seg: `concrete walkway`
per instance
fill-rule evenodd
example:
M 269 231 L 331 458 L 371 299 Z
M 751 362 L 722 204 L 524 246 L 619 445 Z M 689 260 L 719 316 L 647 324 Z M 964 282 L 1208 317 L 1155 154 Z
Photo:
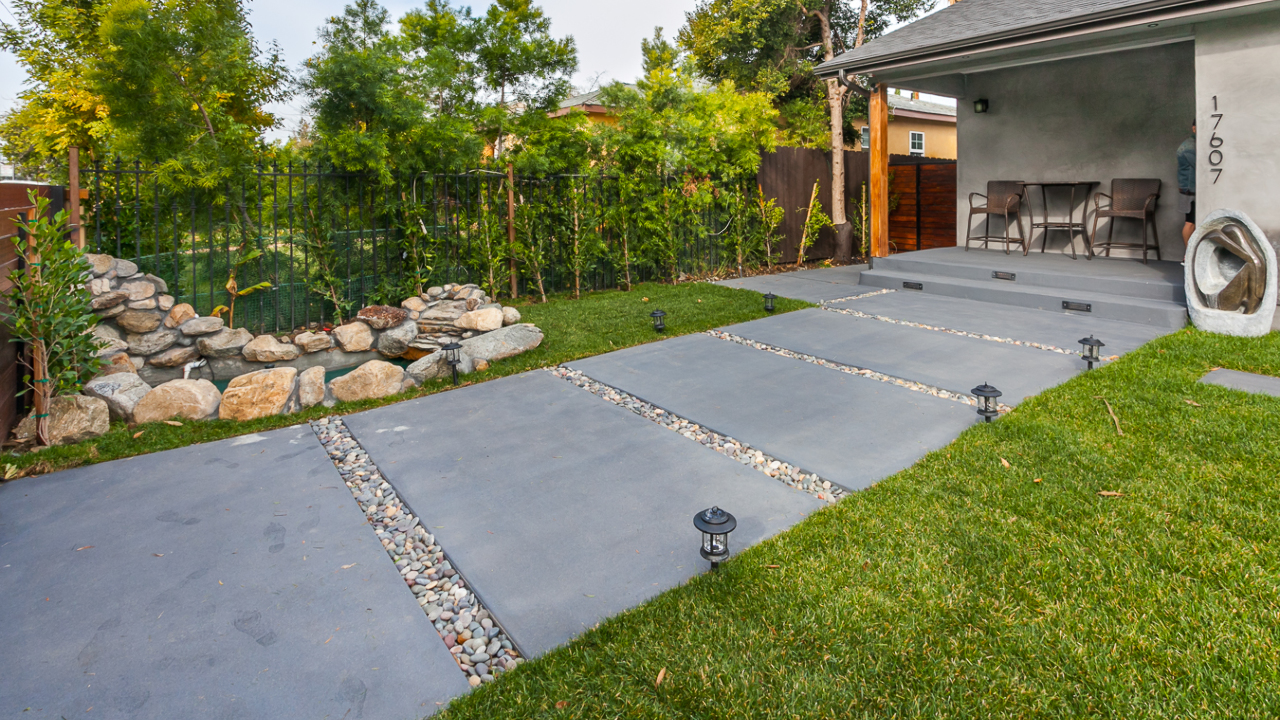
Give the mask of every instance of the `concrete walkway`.
M 1091 332 L 1105 341 L 1107 354 L 1127 351 L 1165 331 L 1148 326 L 860 286 L 856 267 L 731 280 L 722 284 L 825 302 L 825 306 L 575 361 L 569 366 L 610 389 L 605 398 L 557 374 L 541 370 L 348 416 L 345 424 L 405 505 L 435 539 L 457 572 L 525 655 L 538 656 L 604 620 L 707 570 L 691 518 L 709 505 L 720 505 L 739 519 L 729 543 L 736 553 L 793 525 L 831 500 L 831 488 L 859 490 L 907 467 L 978 421 L 967 392 L 985 380 L 1000 387 L 1010 405 L 1083 371 L 1075 340 Z M 309 427 L 302 426 L 0 484 L 0 601 L 6 609 L 0 715 L 7 717 L 279 717 L 414 718 L 432 713 L 469 687 L 444 640 L 396 567 Z

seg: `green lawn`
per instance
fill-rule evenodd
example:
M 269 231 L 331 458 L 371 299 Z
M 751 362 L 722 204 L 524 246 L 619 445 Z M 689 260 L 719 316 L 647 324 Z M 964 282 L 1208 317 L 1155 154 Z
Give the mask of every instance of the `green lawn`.
M 519 306 L 524 322 L 532 322 L 544 331 L 544 341 L 536 350 L 493 364 L 488 370 L 465 376 L 466 381 L 479 382 L 677 335 L 698 332 L 719 326 L 748 321 L 766 315 L 760 293 L 702 283 L 674 285 L 639 284 L 630 292 L 608 291 L 585 294 L 579 301 L 563 295 L 551 298 L 549 303 Z M 244 423 L 216 420 L 184 423 L 180 428 L 159 423 L 131 427 L 117 422 L 105 436 L 78 444 L 44 449 L 17 457 L 7 453 L 2 461 L 17 471 L 41 473 L 292 425 L 330 414 L 344 414 L 451 389 L 443 379 L 394 397 L 358 403 L 342 403 L 332 409 L 318 406 L 303 412 Z M 667 312 L 665 334 L 654 333 L 649 313 L 658 307 Z M 801 301 L 779 298 L 775 303 L 779 313 L 811 306 Z
M 1230 339 L 1188 330 L 1159 339 L 1122 359 L 1033 398 L 994 424 L 977 426 L 905 471 L 812 516 L 793 529 L 742 553 L 721 568 L 603 624 L 563 647 L 452 703 L 444 718 L 718 718 L 1276 717 L 1280 704 L 1280 401 L 1195 383 L 1215 366 L 1280 375 L 1280 338 Z M 1122 425 L 1119 435 L 1101 398 L 1110 402 Z

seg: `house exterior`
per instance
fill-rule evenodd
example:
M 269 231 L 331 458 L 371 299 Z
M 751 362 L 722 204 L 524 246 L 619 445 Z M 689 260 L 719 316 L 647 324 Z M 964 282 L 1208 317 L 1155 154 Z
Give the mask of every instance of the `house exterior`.
M 589 122 L 593 123 L 616 124 L 617 121 L 610 108 L 602 104 L 600 96 L 604 93 L 602 88 L 590 92 L 572 96 L 562 101 L 557 110 L 550 112 L 549 117 L 562 117 L 577 109 L 585 113 Z M 636 90 L 637 86 L 630 84 L 625 84 L 629 89 Z
M 890 154 L 918 156 L 949 159 L 956 159 L 956 110 L 953 106 L 919 99 L 919 92 L 908 92 L 904 94 L 889 93 L 887 97 L 890 110 L 888 143 Z M 859 137 L 851 149 L 865 152 L 870 146 L 870 126 L 864 123 L 860 127 Z
M 1184 249 L 1181 233 L 1185 213 L 1179 212 L 1176 153 L 1196 121 L 1196 221 L 1218 208 L 1246 211 L 1275 243 L 1280 237 L 1280 14 L 1277 0 L 962 0 L 818 67 L 822 77 L 857 75 L 872 82 L 873 251 L 877 237 L 875 202 L 887 203 L 887 193 L 875 188 L 877 131 L 885 133 L 887 86 L 957 97 L 957 240 L 962 243 L 969 217 L 967 197 L 991 180 L 1093 180 L 1105 192 L 1113 178 L 1158 178 L 1163 183 L 1156 218 L 1163 258 L 1180 260 Z

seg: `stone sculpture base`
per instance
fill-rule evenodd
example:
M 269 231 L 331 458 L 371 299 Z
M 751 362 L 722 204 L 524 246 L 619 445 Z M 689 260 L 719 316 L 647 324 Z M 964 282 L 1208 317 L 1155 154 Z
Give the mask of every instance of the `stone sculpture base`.
M 1243 212 L 1230 209 L 1218 209 L 1209 214 L 1188 241 L 1185 259 L 1185 288 L 1190 318 L 1197 328 L 1210 332 L 1243 337 L 1261 337 L 1271 331 L 1277 303 L 1277 265 L 1276 252 L 1261 229 Z

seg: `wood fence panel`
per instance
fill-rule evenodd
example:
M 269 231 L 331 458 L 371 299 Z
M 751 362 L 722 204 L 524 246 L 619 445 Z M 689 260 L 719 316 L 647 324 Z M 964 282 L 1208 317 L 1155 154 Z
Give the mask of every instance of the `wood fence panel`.
M 767 199 L 772 198 L 785 214 L 778 231 L 783 236 L 781 262 L 795 262 L 804 224 L 809 199 L 815 179 L 819 184 L 819 203 L 828 217 L 832 217 L 830 153 L 816 149 L 780 147 L 773 153 L 763 155 L 757 179 Z M 850 222 L 857 224 L 856 208 L 862 194 L 862 185 L 869 180 L 869 153 L 846 150 L 844 154 L 846 211 Z M 835 233 L 830 227 L 821 232 L 817 241 L 806 252 L 806 259 L 830 258 L 835 255 Z
M 895 156 L 897 162 L 891 163 L 890 197 L 893 210 L 890 215 L 890 240 L 892 252 L 904 252 L 942 247 L 950 247 L 956 245 L 956 166 L 954 161 L 940 161 L 936 159 Z

